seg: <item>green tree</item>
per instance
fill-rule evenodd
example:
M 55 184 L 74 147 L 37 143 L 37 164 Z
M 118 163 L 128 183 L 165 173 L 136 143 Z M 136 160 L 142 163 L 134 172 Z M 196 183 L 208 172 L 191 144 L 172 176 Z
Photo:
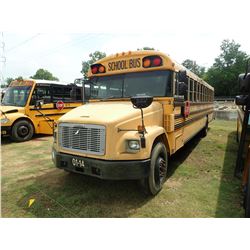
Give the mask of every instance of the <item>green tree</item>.
M 17 80 L 22 81 L 23 79 L 23 77 L 22 76 L 18 76 L 18 77 L 14 79 L 15 78 L 9 77 L 5 80 L 6 84 L 2 84 L 1 87 L 2 88 L 8 87 L 12 81 Z
M 9 85 L 14 79 L 10 77 L 9 76 L 6 80 L 7 86 L 9 86 Z
M 91 65 L 95 63 L 97 61 L 105 57 L 106 57 L 106 53 L 105 52 L 95 51 L 94 53 L 90 53 L 89 55 L 90 59 L 86 61 L 82 61 L 82 68 L 81 72 L 83 75 L 85 80 L 86 78 L 87 80 L 87 73 Z
M 48 71 L 44 69 L 39 69 L 35 72 L 37 73 L 33 76 L 31 76 L 32 79 L 36 79 L 51 80 L 58 81 L 60 80 L 56 77 L 52 75 L 53 74 Z
M 184 66 L 192 72 L 199 76 L 199 77 L 203 78 L 205 73 L 205 67 L 200 66 L 196 63 L 197 62 L 189 59 L 187 59 L 183 61 L 182 64 Z
M 214 64 L 207 71 L 205 76 L 205 80 L 215 88 L 215 96 L 234 96 L 238 94 L 238 75 L 244 72 L 247 58 L 248 57 L 246 53 L 240 50 L 241 45 L 234 42 L 234 40 L 231 41 L 227 39 L 222 41 L 221 47 L 221 53 L 215 60 Z

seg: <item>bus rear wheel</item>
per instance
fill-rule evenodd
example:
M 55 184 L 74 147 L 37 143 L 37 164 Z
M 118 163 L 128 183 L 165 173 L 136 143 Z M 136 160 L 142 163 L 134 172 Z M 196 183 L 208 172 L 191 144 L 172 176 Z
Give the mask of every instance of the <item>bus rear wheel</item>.
M 28 121 L 26 120 L 19 120 L 13 125 L 11 135 L 12 140 L 16 141 L 17 142 L 23 142 L 29 140 L 33 137 L 34 131 L 33 125 Z
M 208 117 L 206 123 L 206 124 L 204 128 L 200 131 L 200 136 L 203 138 L 207 136 L 208 130 Z
M 167 176 L 168 162 L 168 156 L 166 148 L 164 144 L 160 142 L 158 142 L 153 148 L 151 155 L 150 170 L 149 176 L 141 181 L 141 185 L 145 193 L 151 195 L 155 195 L 162 189 L 163 185 L 166 180 Z

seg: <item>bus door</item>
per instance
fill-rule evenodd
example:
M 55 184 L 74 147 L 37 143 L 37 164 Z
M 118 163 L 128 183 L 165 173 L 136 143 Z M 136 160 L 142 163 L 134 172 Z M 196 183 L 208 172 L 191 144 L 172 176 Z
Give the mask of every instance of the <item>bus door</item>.
M 184 130 L 186 119 L 188 119 L 190 108 L 188 100 L 187 89 L 188 91 L 187 77 L 185 72 L 184 76 L 183 77 L 180 73 L 176 76 L 175 81 L 175 91 L 174 106 L 174 110 L 175 126 L 174 124 L 175 132 L 175 151 L 176 151 L 184 145 L 185 141 L 186 134 Z M 182 77 L 183 79 L 180 78 Z
M 27 114 L 32 120 L 34 124 L 36 133 L 51 134 L 53 133 L 53 130 L 54 120 L 56 117 L 54 105 L 52 101 L 52 99 L 51 86 L 47 85 L 49 86 L 36 85 L 36 86 L 32 94 L 29 107 Z M 57 117 L 59 117 L 58 114 Z

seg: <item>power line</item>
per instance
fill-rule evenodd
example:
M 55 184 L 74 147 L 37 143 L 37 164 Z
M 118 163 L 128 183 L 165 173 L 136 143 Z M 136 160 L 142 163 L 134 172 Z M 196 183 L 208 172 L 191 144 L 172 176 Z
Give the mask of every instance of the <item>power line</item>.
M 44 56 L 48 56 L 54 53 L 56 53 L 61 50 L 69 47 L 77 45 L 77 44 L 85 42 L 93 38 L 94 37 L 98 36 L 102 36 L 105 34 L 88 34 L 84 37 L 81 37 L 75 40 L 64 44 L 55 48 L 51 51 L 48 53 L 43 54 L 42 57 Z
M 48 50 L 47 53 L 41 55 L 43 58 L 43 56 L 47 56 L 67 47 L 70 47 L 79 43 L 79 42 L 86 41 L 90 39 L 92 34 L 87 34 L 75 40 L 67 42 L 63 44 L 53 48 L 53 49 Z
M 77 40 L 70 41 L 53 48 L 42 54 L 40 54 L 36 56 L 32 55 L 32 57 L 30 56 L 26 58 L 25 59 L 25 60 L 34 59 L 36 57 L 43 58 L 41 57 L 46 57 L 52 54 L 60 52 L 63 49 L 77 45 L 77 44 L 85 42 L 93 38 L 94 37 L 100 37 L 106 35 L 104 34 L 93 34 L 89 33 L 85 35 L 76 39 Z
M 39 33 L 29 38 L 14 46 L 5 52 L 9 52 L 27 43 L 35 38 L 41 34 Z

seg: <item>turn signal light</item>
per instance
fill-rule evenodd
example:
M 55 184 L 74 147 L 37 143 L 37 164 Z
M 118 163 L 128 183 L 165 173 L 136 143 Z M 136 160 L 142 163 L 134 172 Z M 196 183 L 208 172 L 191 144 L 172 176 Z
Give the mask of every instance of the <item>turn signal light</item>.
M 162 58 L 159 56 L 146 56 L 148 57 L 144 57 L 143 60 L 143 66 L 144 68 L 155 67 L 162 66 Z
M 100 66 L 99 68 L 99 72 L 102 73 L 106 72 L 105 71 L 105 67 L 104 66 Z
M 92 74 L 105 73 L 106 71 L 105 67 L 101 64 L 93 64 L 95 65 L 91 65 L 91 70 Z
M 151 62 L 150 59 L 146 59 L 144 60 L 143 61 L 143 67 L 147 68 L 150 67 Z

